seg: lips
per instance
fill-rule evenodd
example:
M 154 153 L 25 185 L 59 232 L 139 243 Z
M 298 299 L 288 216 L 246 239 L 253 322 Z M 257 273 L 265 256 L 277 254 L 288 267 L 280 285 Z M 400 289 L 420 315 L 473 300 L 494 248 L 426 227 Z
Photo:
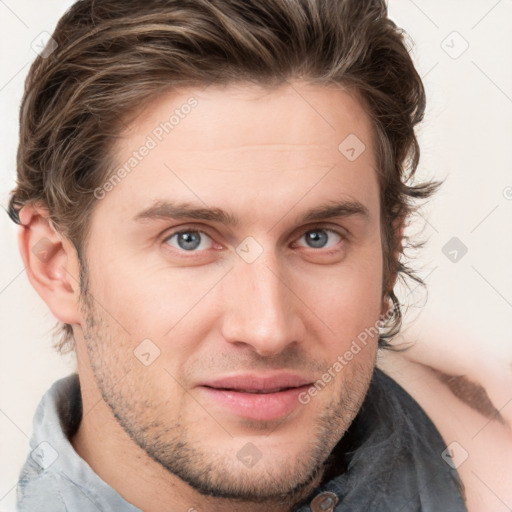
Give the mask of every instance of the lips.
M 238 391 L 270 393 L 289 388 L 299 387 L 311 383 L 311 381 L 298 375 L 288 374 L 261 375 L 253 374 L 245 374 L 226 377 L 204 382 L 202 385 L 218 389 L 228 389 Z
M 205 396 L 209 403 L 213 403 L 230 413 L 243 418 L 261 421 L 269 421 L 281 418 L 290 414 L 300 403 L 297 396 L 311 385 L 311 380 L 297 375 L 280 373 L 272 375 L 245 374 L 216 379 L 202 383 L 198 388 Z
M 228 391 L 232 391 L 245 393 L 262 394 L 274 393 L 290 389 L 290 387 L 286 387 L 282 388 L 275 388 L 270 390 L 254 389 L 247 389 L 225 388 L 213 388 L 216 389 L 220 389 Z

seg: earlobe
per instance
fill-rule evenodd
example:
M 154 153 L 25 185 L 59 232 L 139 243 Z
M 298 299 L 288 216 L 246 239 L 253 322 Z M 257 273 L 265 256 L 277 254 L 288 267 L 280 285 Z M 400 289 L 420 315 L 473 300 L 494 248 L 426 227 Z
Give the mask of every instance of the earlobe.
M 48 211 L 44 208 L 26 204 L 21 210 L 19 216 L 21 225 L 18 239 L 20 251 L 30 283 L 45 302 L 58 320 L 68 324 L 80 324 L 80 318 L 78 305 L 79 293 L 78 260 L 75 248 L 70 241 L 57 232 L 50 221 Z

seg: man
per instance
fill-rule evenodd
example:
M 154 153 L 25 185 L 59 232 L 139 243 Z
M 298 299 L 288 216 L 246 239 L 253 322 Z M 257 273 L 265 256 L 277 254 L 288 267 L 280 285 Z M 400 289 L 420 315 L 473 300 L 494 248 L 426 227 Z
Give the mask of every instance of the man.
M 326 0 L 203 0 L 101 1 L 78 1 L 61 19 L 46 50 L 31 68 L 22 105 L 17 187 L 11 197 L 10 214 L 21 225 L 20 248 L 31 283 L 63 326 L 58 349 L 76 351 L 77 373 L 55 383 L 43 399 L 36 414 L 30 454 L 19 478 L 19 510 L 221 511 L 361 510 L 465 510 L 458 476 L 443 459 L 446 447 L 432 422 L 404 390 L 375 368 L 377 354 L 400 329 L 400 307 L 392 289 L 399 274 L 415 276 L 402 262 L 402 231 L 417 198 L 428 198 L 436 183 L 408 185 L 420 158 L 414 128 L 424 115 L 424 89 L 397 28 L 388 18 L 384 1 Z

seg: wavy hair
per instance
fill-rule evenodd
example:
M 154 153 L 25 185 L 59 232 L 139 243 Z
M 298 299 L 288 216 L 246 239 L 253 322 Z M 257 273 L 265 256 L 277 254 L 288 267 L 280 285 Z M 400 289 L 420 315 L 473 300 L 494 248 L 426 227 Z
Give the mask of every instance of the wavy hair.
M 372 120 L 380 193 L 382 247 L 383 255 L 383 292 L 394 312 L 382 331 L 379 341 L 381 347 L 387 346 L 401 328 L 402 312 L 394 288 L 398 278 L 411 278 L 418 283 L 424 283 L 406 263 L 402 236 L 397 236 L 397 226 L 416 210 L 418 201 L 430 197 L 438 187 L 438 182 L 413 183 L 420 152 L 414 128 L 424 118 L 425 90 L 407 49 L 406 34 L 389 19 L 385 0 L 137 0 L 79 0 L 61 18 L 52 36 L 56 44 L 54 51 L 37 57 L 29 70 L 20 111 L 20 140 L 17 155 L 17 184 L 10 197 L 9 214 L 18 223 L 18 211 L 27 203 L 43 204 L 48 209 L 51 221 L 76 247 L 79 257 L 87 239 L 90 216 L 96 201 L 93 191 L 106 179 L 114 163 L 113 152 L 117 138 L 142 108 L 161 94 L 187 86 L 244 82 L 273 87 L 295 78 L 322 85 L 339 85 L 356 95 Z M 74 347 L 72 326 L 63 324 L 56 346 L 62 353 Z M 87 283 L 81 282 L 82 293 Z

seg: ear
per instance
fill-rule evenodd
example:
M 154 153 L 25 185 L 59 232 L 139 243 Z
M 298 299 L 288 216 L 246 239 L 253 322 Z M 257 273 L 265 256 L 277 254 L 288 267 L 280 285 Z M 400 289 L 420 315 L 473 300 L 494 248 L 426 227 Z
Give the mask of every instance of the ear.
M 20 252 L 24 263 L 29 281 L 59 321 L 69 324 L 81 324 L 78 305 L 80 292 L 79 285 L 79 263 L 76 250 L 71 242 L 57 232 L 51 223 L 47 209 L 33 205 L 25 205 L 19 213 L 19 217 L 21 226 L 18 238 Z
M 399 257 L 402 250 L 403 238 L 404 232 L 406 225 L 405 218 L 401 217 L 395 220 L 393 224 L 393 232 L 394 238 L 393 242 L 394 252 L 393 256 L 396 261 Z M 397 280 L 398 274 L 396 271 L 394 274 L 390 275 L 387 284 L 383 299 L 383 302 L 381 311 L 381 315 L 385 315 L 390 308 L 391 307 L 390 302 L 388 299 L 388 292 L 393 290 Z

